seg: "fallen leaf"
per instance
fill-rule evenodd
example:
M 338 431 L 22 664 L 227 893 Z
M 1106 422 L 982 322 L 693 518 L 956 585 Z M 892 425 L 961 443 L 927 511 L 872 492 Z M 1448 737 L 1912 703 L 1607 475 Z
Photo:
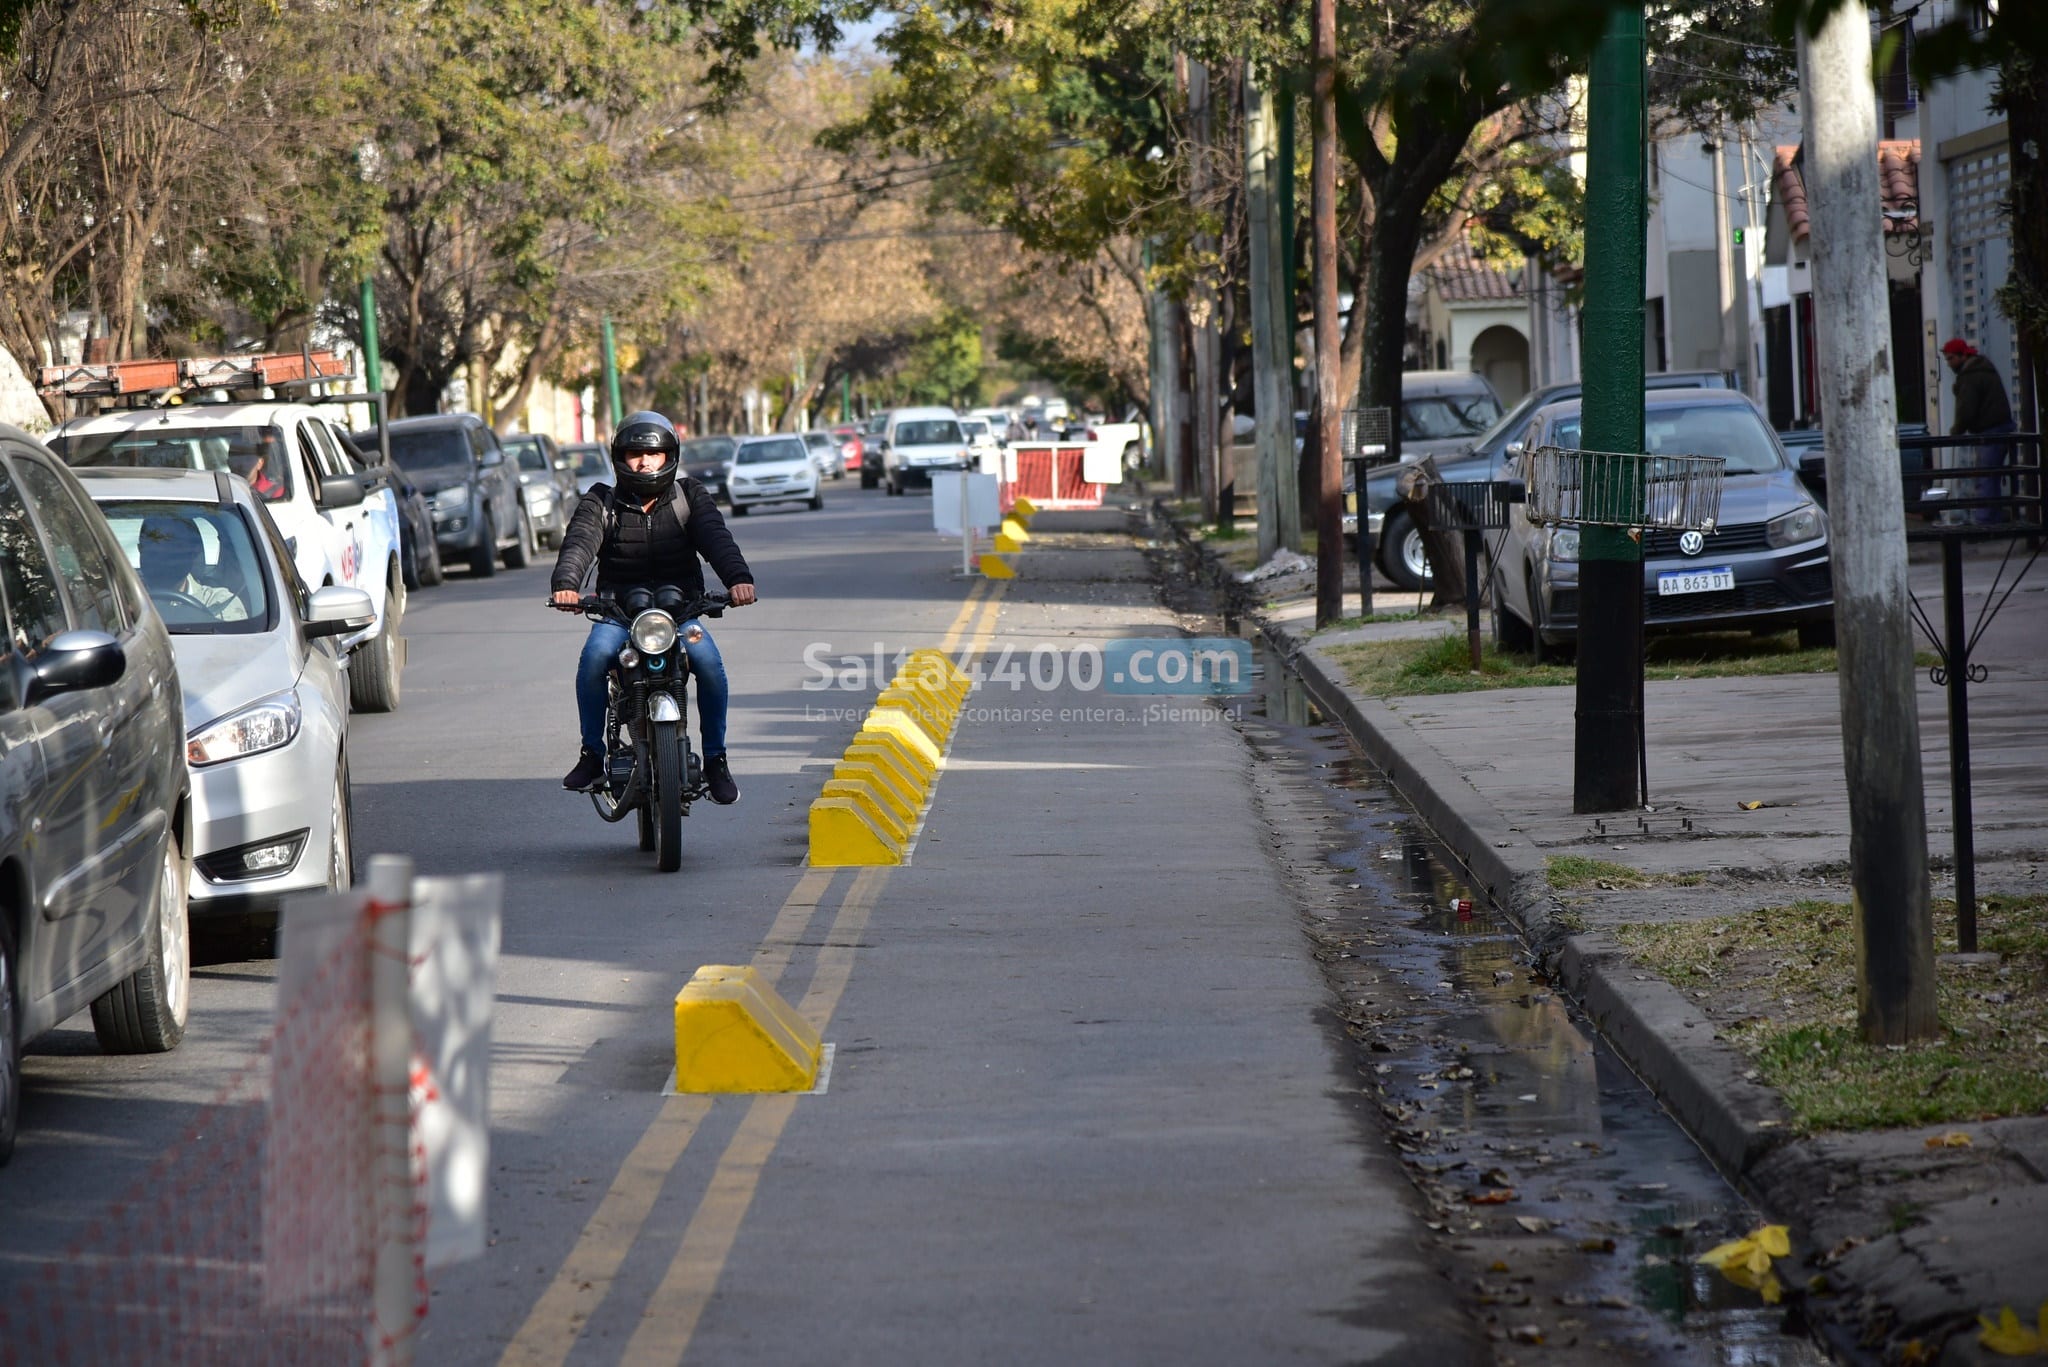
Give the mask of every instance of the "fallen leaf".
M 1541 1217 L 1529 1216 L 1516 1217 L 1516 1223 L 1525 1231 L 1532 1234 L 1540 1234 L 1545 1232 L 1549 1226 L 1547 1221 Z
M 1544 1336 L 1539 1326 L 1533 1325 L 1525 1325 L 1512 1328 L 1509 1332 L 1509 1337 L 1516 1343 L 1531 1345 L 1543 1345 Z
M 1742 810 L 1749 811 L 1754 811 L 1762 808 L 1767 804 L 1762 801 L 1752 800 L 1739 802 L 1739 806 Z
M 1925 1147 L 1930 1149 L 1970 1147 L 1973 1141 L 1968 1133 L 1961 1131 L 1951 1131 L 1940 1135 L 1929 1137 L 1925 1142 Z
M 1612 1238 L 1588 1238 L 1580 1241 L 1578 1247 L 1581 1252 L 1590 1253 L 1610 1254 L 1615 1251 L 1616 1243 Z
M 2024 1325 L 2010 1306 L 2003 1307 L 1995 1324 L 1989 1317 L 1980 1315 L 1979 1322 L 1984 1327 L 1978 1342 L 1990 1351 L 2002 1356 L 2021 1357 L 2048 1354 L 2048 1302 L 2044 1302 L 2039 1309 L 2036 1326 Z
M 1514 1189 L 1494 1189 L 1469 1192 L 1463 1197 L 1467 1203 L 1477 1205 L 1497 1205 L 1510 1203 L 1519 1199 Z

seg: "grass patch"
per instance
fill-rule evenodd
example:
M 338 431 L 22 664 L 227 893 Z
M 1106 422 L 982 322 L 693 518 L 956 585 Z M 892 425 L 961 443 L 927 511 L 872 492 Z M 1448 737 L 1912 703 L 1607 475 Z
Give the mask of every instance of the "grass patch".
M 1621 864 L 1579 855 L 1559 855 L 1548 857 L 1546 869 L 1549 886 L 1556 891 L 1643 889 L 1655 887 L 1690 887 L 1704 884 L 1707 874 L 1692 872 L 1649 874 Z
M 1575 683 L 1576 667 L 1570 664 L 1536 664 L 1531 656 L 1496 651 L 1489 640 L 1483 643 L 1480 671 L 1471 672 L 1467 641 L 1461 633 L 1435 639 L 1353 643 L 1332 647 L 1330 653 L 1346 670 L 1352 685 L 1374 696 L 1433 695 L 1507 688 L 1553 686 Z M 1759 638 L 1744 632 L 1655 637 L 1647 643 L 1645 677 L 1649 681 L 1833 672 L 1837 664 L 1834 648 L 1800 649 L 1795 633 Z
M 1313 635 L 1357 629 L 1365 625 L 1442 619 L 1448 617 L 1446 613 L 1406 610 L 1400 611 L 1376 612 L 1364 618 L 1356 616 L 1341 618 L 1325 627 L 1317 628 Z
M 1940 1037 L 1900 1049 L 1861 1044 L 1856 1028 L 1855 937 L 1851 908 L 1840 903 L 1807 901 L 1698 922 L 1624 926 L 1614 933 L 1640 962 L 1702 1002 L 1730 1040 L 1754 1061 L 1763 1080 L 1783 1094 L 1801 1131 L 1854 1130 L 1968 1122 L 2048 1112 L 2048 895 L 1986 898 L 1979 911 L 1980 947 L 2003 956 L 1998 965 L 1945 964 L 1938 969 L 1937 1000 L 1943 1027 Z M 1954 945 L 1954 903 L 1938 902 L 1935 909 L 1937 947 Z

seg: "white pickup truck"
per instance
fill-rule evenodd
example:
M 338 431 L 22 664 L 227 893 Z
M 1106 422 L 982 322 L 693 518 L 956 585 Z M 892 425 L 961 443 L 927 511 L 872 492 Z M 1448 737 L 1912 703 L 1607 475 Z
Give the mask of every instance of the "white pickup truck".
M 1144 424 L 1136 420 L 1127 422 L 1090 424 L 1086 429 L 1085 439 L 1094 450 L 1113 452 L 1125 472 L 1136 470 L 1143 464 L 1145 451 L 1145 437 Z
M 72 466 L 132 466 L 215 470 L 243 476 L 264 503 L 283 538 L 300 580 L 311 590 L 334 584 L 365 590 L 378 610 L 373 626 L 340 642 L 350 652 L 349 679 L 354 708 L 363 711 L 390 711 L 398 705 L 404 654 L 400 631 L 405 602 L 395 493 L 357 466 L 320 405 L 277 401 L 258 401 L 119 410 L 70 420 L 47 443 Z

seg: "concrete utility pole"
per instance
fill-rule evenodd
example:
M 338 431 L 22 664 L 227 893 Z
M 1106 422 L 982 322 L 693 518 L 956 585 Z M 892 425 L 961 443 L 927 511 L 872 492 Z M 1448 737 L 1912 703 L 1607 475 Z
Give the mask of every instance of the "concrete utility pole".
M 1718 299 L 1721 323 L 1717 368 L 1726 371 L 1741 368 L 1742 350 L 1737 338 L 1736 299 L 1733 234 L 1726 180 L 1727 140 L 1719 136 L 1706 144 L 1713 161 L 1712 176 L 1715 221 Z
M 1857 917 L 1859 1024 L 1866 1043 L 1896 1044 L 1937 1034 L 1933 940 L 1901 473 L 1897 451 L 1895 382 L 1879 204 L 1876 101 L 1871 75 L 1871 15 L 1862 2 L 1838 7 L 1815 35 L 1800 34 L 1799 51 L 1818 369 L 1818 408 L 1825 437 L 1842 725 L 1851 827 L 1851 884 Z
M 1299 495 L 1292 432 L 1290 323 L 1292 315 L 1292 277 L 1287 275 L 1278 169 L 1279 124 L 1271 82 L 1260 82 L 1248 63 L 1245 69 L 1245 152 L 1250 269 L 1250 301 L 1258 455 L 1257 512 L 1258 561 L 1263 564 L 1281 547 L 1297 549 L 1300 543 Z
M 1335 0 L 1313 0 L 1312 246 L 1314 279 L 1314 321 L 1318 430 L 1320 458 L 1317 498 L 1317 626 L 1329 625 L 1341 618 L 1343 562 L 1339 376 L 1341 367 L 1337 276 L 1335 83 L 1336 47 Z
M 1586 254 L 1582 419 L 1583 447 L 1590 451 L 1641 453 L 1644 439 L 1644 287 L 1646 239 L 1644 21 L 1641 7 L 1614 10 L 1591 65 L 1587 119 Z M 1643 742 L 1641 704 L 1643 596 L 1640 544 L 1623 529 L 1587 525 L 1579 537 L 1580 595 L 1573 811 L 1583 813 L 1625 810 L 1640 804 L 1639 763 Z

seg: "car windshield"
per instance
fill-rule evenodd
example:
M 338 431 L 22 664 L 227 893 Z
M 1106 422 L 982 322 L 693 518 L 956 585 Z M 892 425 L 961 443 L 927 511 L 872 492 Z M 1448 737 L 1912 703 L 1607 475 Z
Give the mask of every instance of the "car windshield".
M 270 502 L 289 498 L 292 474 L 280 433 L 268 427 L 188 427 L 168 426 L 57 435 L 48 444 L 72 467 L 118 467 L 226 471 L 243 476 L 257 494 Z
M 1403 400 L 1401 426 L 1403 439 L 1420 440 L 1450 439 L 1475 436 L 1499 419 L 1501 412 L 1498 402 L 1489 394 L 1435 395 Z
M 417 472 L 467 468 L 473 459 L 468 439 L 459 427 L 438 427 L 407 431 L 392 430 L 389 435 L 394 462 L 408 470 Z
M 546 473 L 549 467 L 542 444 L 537 436 L 514 436 L 502 439 L 504 446 L 513 457 L 520 471 Z
M 611 466 L 607 454 L 603 448 L 593 446 L 576 449 L 576 461 L 575 472 L 579 477 L 603 475 L 610 472 Z
M 713 463 L 722 463 L 733 459 L 736 445 L 732 439 L 723 437 L 698 438 L 683 444 L 681 448 L 681 459 L 685 465 L 698 466 Z
M 832 435 L 827 432 L 816 431 L 804 433 L 804 440 L 808 446 L 829 449 L 834 448 L 836 444 Z
M 804 445 L 793 437 L 780 439 L 746 443 L 738 448 L 736 463 L 740 465 L 754 465 L 805 461 L 807 457 Z
M 959 444 L 965 440 L 958 421 L 951 419 L 937 420 L 905 421 L 897 427 L 895 435 L 896 444 L 900 446 Z
M 130 564 L 135 568 L 171 635 L 257 634 L 265 630 L 271 614 L 266 582 L 250 527 L 240 509 L 193 502 L 114 500 L 99 504 Z
M 959 425 L 961 429 L 970 439 L 977 436 L 989 435 L 991 430 L 989 424 L 985 421 L 973 419 L 962 419 Z
M 1649 409 L 1645 418 L 1645 453 L 1655 455 L 1702 455 L 1723 457 L 1725 474 L 1766 473 L 1784 468 L 1780 453 L 1762 419 L 1751 409 L 1740 405 L 1702 405 L 1697 407 Z M 1580 417 L 1576 413 L 1560 418 L 1553 426 L 1547 443 L 1577 450 L 1580 439 Z
M 1513 440 L 1527 424 L 1534 412 L 1546 403 L 1558 401 L 1557 391 L 1531 391 L 1509 409 L 1473 441 L 1474 450 L 1484 449 L 1498 442 L 1504 444 Z

